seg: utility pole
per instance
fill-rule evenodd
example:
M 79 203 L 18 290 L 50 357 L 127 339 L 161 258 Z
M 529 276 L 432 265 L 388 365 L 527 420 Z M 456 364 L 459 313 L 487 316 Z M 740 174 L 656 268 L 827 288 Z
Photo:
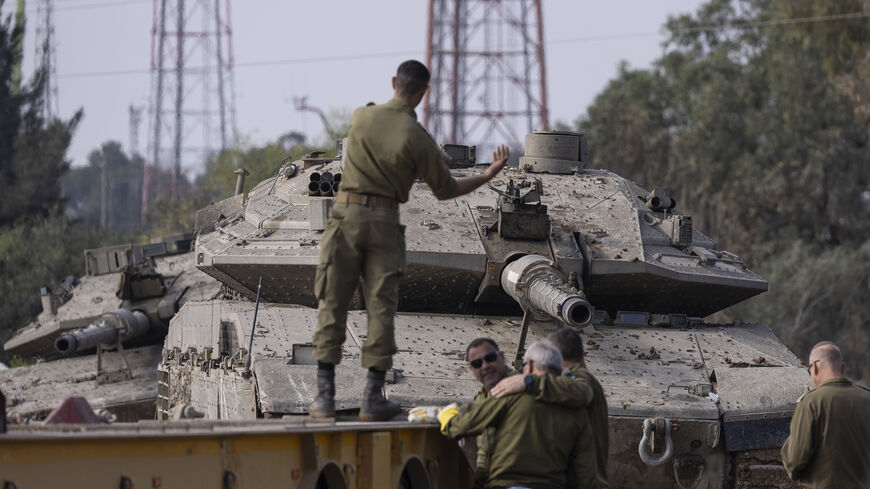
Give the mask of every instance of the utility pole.
M 144 106 L 136 106 L 132 104 L 129 107 L 129 132 L 128 153 L 131 160 L 139 153 L 139 128 L 141 123 Z
M 535 129 L 549 129 L 545 56 L 541 0 L 429 0 L 426 61 L 433 76 L 424 103 L 423 123 L 439 143 L 472 144 L 481 146 L 485 152 L 504 141 L 513 148 L 522 147 L 523 136 Z
M 37 0 L 37 17 L 35 43 L 35 58 L 45 72 L 43 116 L 46 120 L 50 120 L 58 116 L 59 106 L 57 70 L 57 59 L 53 18 L 54 6 L 54 0 Z
M 100 168 L 100 228 L 103 230 L 107 228 L 108 220 L 108 192 L 109 188 L 107 166 L 105 153 L 101 159 Z
M 206 159 L 235 144 L 237 133 L 235 121 L 235 90 L 233 70 L 232 30 L 230 20 L 230 0 L 154 0 L 151 36 L 151 94 L 149 108 L 149 138 L 142 197 L 142 216 L 146 214 L 150 202 L 155 198 L 179 198 L 184 171 L 196 173 L 202 168 Z M 154 180 L 161 170 L 168 170 L 170 181 L 170 195 L 158 195 L 153 186 Z

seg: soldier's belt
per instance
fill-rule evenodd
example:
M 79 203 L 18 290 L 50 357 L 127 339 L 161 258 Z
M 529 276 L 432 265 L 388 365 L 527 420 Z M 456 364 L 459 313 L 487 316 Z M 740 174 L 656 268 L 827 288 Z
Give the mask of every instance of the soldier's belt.
M 384 197 L 360 194 L 340 191 L 336 194 L 335 199 L 336 203 L 367 205 L 371 205 L 373 207 L 378 207 L 394 209 L 398 209 L 398 202 L 393 199 Z

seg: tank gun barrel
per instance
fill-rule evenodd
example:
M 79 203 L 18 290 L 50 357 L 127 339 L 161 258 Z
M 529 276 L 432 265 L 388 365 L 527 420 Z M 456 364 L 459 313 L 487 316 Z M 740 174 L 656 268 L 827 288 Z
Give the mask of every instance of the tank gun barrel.
M 549 259 L 539 255 L 526 255 L 506 265 L 501 276 L 501 284 L 503 289 L 520 304 L 523 309 L 545 314 L 574 327 L 581 327 L 592 321 L 593 309 L 583 293 L 570 285 L 561 271 L 553 266 Z
M 63 334 L 55 340 L 55 350 L 62 354 L 69 354 L 102 345 L 113 346 L 120 341 L 125 341 L 142 336 L 150 331 L 150 322 L 147 316 L 141 312 L 120 308 L 102 315 L 89 326 Z

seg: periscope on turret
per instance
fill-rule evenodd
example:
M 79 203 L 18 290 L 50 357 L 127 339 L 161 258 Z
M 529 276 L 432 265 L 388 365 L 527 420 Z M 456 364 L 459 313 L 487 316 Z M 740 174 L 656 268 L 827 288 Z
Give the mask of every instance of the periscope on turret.
M 706 323 L 703 318 L 767 290 L 767 282 L 693 226 L 691 217 L 681 213 L 673 191 L 664 186 L 649 189 L 610 171 L 587 168 L 586 136 L 569 132 L 537 132 L 527 135 L 519 166 L 504 170 L 490 185 L 449 203 L 440 203 L 425 189 L 415 189 L 400 211 L 406 230 L 406 267 L 400 283 L 396 336 L 398 346 L 385 395 L 404 406 L 433 405 L 471 399 L 479 387 L 469 372 L 464 358 L 466 345 L 475 337 L 492 337 L 512 361 L 521 354 L 523 347 L 565 323 L 581 330 L 586 342 L 588 366 L 604 386 L 610 411 L 611 454 L 621 454 L 608 475 L 613 486 L 652 487 L 695 484 L 724 488 L 728 471 L 745 471 L 745 478 L 776 462 L 776 449 L 785 439 L 794 402 L 810 384 L 798 359 L 763 325 Z M 313 283 L 324 226 L 334 197 L 323 194 L 323 174 L 339 175 L 343 169 L 340 151 L 334 158 L 315 154 L 282 166 L 274 177 L 258 183 L 247 196 L 237 195 L 197 213 L 196 266 L 219 281 L 232 299 L 187 302 L 171 322 L 160 362 L 158 416 L 167 420 L 178 405 L 189 405 L 213 419 L 237 419 L 305 414 L 313 398 L 316 369 L 310 339 L 317 322 Z M 365 337 L 365 302 L 357 291 L 351 301 L 343 363 L 337 367 L 336 409 L 349 414 L 357 410 L 365 378 L 356 366 Z M 454 161 L 451 170 L 457 178 L 479 171 L 474 147 L 444 147 Z M 252 336 L 253 302 L 260 276 L 263 284 L 259 312 Z M 247 358 L 252 358 L 251 375 L 244 375 Z M 675 448 L 666 454 L 659 447 L 671 444 Z

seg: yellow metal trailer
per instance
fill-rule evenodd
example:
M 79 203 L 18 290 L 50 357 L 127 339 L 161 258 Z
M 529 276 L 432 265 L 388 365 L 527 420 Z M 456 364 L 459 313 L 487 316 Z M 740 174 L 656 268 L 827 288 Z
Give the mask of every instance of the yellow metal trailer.
M 251 488 L 350 489 L 450 489 L 471 487 L 472 471 L 460 448 L 440 434 L 437 425 L 401 422 L 368 423 L 350 422 L 315 422 L 306 418 L 238 422 L 198 420 L 162 422 L 119 423 L 111 425 L 34 425 L 10 426 L 7 434 L 0 434 L 0 484 L 3 489 L 82 488 L 210 488 L 233 489 Z

